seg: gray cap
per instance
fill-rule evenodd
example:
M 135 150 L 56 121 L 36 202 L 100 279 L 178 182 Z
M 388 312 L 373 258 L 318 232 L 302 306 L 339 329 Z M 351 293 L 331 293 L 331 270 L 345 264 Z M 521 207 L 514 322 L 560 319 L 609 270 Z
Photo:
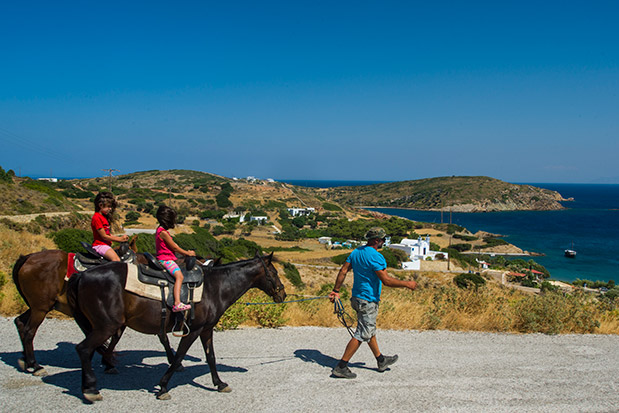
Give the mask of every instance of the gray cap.
M 365 238 L 368 240 L 378 238 L 376 239 L 381 239 L 385 237 L 386 237 L 386 232 L 383 228 L 379 227 L 371 227 L 365 235 Z

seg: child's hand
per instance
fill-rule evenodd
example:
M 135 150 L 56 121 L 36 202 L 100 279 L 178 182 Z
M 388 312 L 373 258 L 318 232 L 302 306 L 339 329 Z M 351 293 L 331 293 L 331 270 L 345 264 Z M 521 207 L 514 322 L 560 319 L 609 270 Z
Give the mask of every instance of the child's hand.
M 195 251 L 191 250 L 189 250 L 187 254 L 187 256 L 196 256 L 196 255 Z
M 123 235 L 119 237 L 120 241 L 118 242 L 127 242 L 129 238 L 128 235 Z

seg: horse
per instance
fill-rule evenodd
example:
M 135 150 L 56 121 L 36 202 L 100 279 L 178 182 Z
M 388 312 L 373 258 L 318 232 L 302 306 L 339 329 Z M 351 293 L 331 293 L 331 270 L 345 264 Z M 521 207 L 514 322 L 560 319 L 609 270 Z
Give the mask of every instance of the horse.
M 96 378 L 91 362 L 94 351 L 118 330 L 126 326 L 144 334 L 157 334 L 160 329 L 160 317 L 161 305 L 159 301 L 138 296 L 124 290 L 129 264 L 113 263 L 90 269 L 71 278 L 68 284 L 67 297 L 76 321 L 87 337 L 75 347 L 82 365 L 82 393 L 85 399 L 91 403 L 103 399 L 97 388 Z M 213 267 L 205 276 L 201 301 L 194 303 L 195 317 L 190 323 L 189 332 L 181 339 L 175 356 L 169 367 L 159 382 L 160 389 L 157 393 L 157 398 L 163 400 L 170 399 L 167 388 L 169 381 L 194 341 L 200 337 L 211 374 L 213 383 L 219 392 L 230 392 L 230 387 L 218 377 L 213 344 L 213 330 L 223 313 L 246 292 L 251 288 L 258 288 L 273 298 L 276 303 L 284 302 L 286 295 L 284 288 L 272 263 L 273 253 L 267 256 L 258 255 L 252 259 L 240 261 Z M 166 330 L 171 331 L 173 327 L 173 318 L 169 314 L 166 323 Z
M 24 256 L 20 256 L 13 267 L 13 279 L 19 293 L 29 308 L 14 320 L 19 334 L 23 349 L 23 357 L 17 361 L 20 369 L 35 376 L 46 376 L 47 372 L 44 367 L 38 364 L 34 354 L 33 341 L 37 331 L 47 315 L 53 308 L 68 316 L 74 316 L 66 300 L 66 285 L 65 276 L 67 272 L 68 258 L 68 253 L 60 250 L 45 250 Z M 123 329 L 113 337 L 110 343 L 98 350 L 103 356 L 102 361 L 106 373 L 117 373 L 114 364 L 113 350 L 122 334 Z M 137 252 L 135 236 L 129 242 L 121 244 L 117 251 L 118 255 L 122 257 L 131 250 Z M 166 350 L 168 361 L 172 362 L 174 355 L 166 335 L 157 335 Z M 137 254 L 138 263 L 147 264 L 146 258 L 141 254 Z

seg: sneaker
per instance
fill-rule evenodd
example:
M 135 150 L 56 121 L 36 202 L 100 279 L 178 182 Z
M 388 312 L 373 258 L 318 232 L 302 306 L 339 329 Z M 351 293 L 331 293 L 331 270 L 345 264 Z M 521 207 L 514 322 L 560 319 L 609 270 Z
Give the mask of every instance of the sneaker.
M 384 356 L 384 359 L 382 363 L 378 361 L 378 371 L 380 372 L 384 372 L 388 367 L 389 366 L 393 364 L 398 360 L 398 355 L 393 355 L 395 356 Z
M 180 312 L 185 311 L 191 309 L 191 305 L 187 304 L 185 304 L 181 302 L 173 307 L 172 310 L 174 312 Z
M 350 370 L 347 366 L 343 368 L 340 368 L 340 367 L 336 365 L 331 371 L 332 375 L 338 378 L 354 379 L 357 375 Z

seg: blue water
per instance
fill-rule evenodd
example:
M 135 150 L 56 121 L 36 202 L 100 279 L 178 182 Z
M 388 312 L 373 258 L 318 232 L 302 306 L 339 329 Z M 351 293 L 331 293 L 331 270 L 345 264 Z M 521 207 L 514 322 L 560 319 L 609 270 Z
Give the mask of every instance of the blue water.
M 552 278 L 567 281 L 583 279 L 619 282 L 619 185 L 565 184 L 532 183 L 532 185 L 558 191 L 565 198 L 574 197 L 574 201 L 562 203 L 567 209 L 559 211 L 525 211 L 478 213 L 452 213 L 451 222 L 465 227 L 472 232 L 481 230 L 504 235 L 507 241 L 525 250 L 546 255 L 532 258 L 546 267 L 550 271 Z M 383 208 L 375 208 L 376 211 L 424 222 L 441 222 L 441 212 L 436 212 Z M 306 186 L 323 187 L 342 186 L 330 183 L 343 182 L 347 185 L 367 185 L 358 181 L 304 181 Z M 564 258 L 564 250 L 571 247 L 572 243 L 577 255 L 575 259 Z M 449 213 L 443 212 L 443 222 L 449 222 Z

